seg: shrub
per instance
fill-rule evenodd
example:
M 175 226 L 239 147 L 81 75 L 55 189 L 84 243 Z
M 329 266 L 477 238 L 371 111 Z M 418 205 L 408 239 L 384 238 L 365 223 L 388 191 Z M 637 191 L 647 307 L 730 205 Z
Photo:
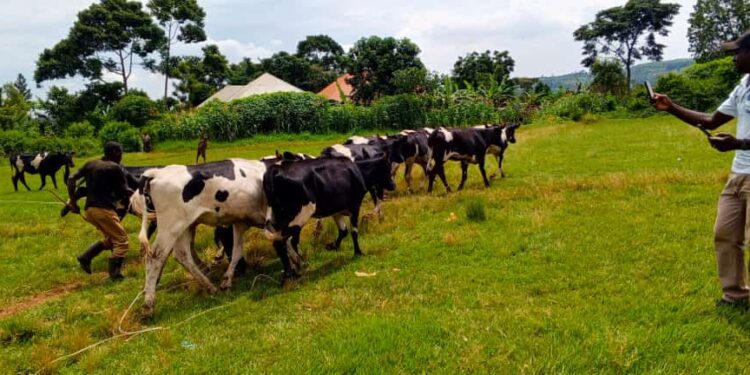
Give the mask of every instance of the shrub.
M 73 123 L 66 129 L 65 133 L 67 137 L 76 138 L 83 138 L 81 137 L 92 138 L 94 135 L 95 129 L 93 125 L 92 125 L 87 121 L 83 121 L 81 122 Z
M 483 201 L 478 199 L 474 199 L 469 201 L 466 205 L 466 209 L 467 219 L 472 222 L 482 222 L 486 220 L 485 206 Z
M 110 110 L 109 115 L 112 120 L 127 122 L 132 125 L 139 128 L 145 126 L 148 121 L 156 119 L 160 115 L 161 109 L 159 105 L 146 96 L 135 94 L 128 94 L 114 104 Z
M 690 66 L 680 73 L 671 73 L 659 78 L 655 87 L 656 91 L 668 95 L 675 102 L 698 111 L 708 111 L 713 110 L 725 100 L 739 81 L 742 76 L 736 72 L 731 56 L 723 59 L 715 60 L 707 63 Z
M 124 151 L 128 152 L 141 151 L 141 139 L 139 131 L 137 129 L 126 122 L 108 122 L 99 132 L 99 138 L 103 144 L 109 141 L 114 141 L 119 142 L 122 146 Z
M 47 137 L 32 133 L 26 133 L 16 130 L 0 131 L 0 151 L 6 156 L 12 153 L 25 152 L 50 151 L 73 151 L 80 156 L 92 155 L 101 151 L 100 144 L 94 138 L 86 137 L 79 138 L 61 137 Z
M 538 115 L 545 116 L 551 115 L 576 121 L 581 120 L 585 114 L 599 114 L 613 111 L 617 109 L 617 100 L 614 96 L 589 93 L 568 94 L 556 100 L 545 103 Z

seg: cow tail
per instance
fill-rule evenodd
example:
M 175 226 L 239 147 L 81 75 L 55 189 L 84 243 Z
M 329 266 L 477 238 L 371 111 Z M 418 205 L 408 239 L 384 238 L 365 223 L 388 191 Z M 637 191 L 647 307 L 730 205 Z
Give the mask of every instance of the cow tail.
M 142 222 L 141 225 L 141 229 L 139 233 L 139 240 L 141 247 L 148 256 L 150 253 L 150 248 L 148 232 L 150 221 L 149 217 L 151 213 L 149 208 L 148 201 L 150 201 L 150 186 L 151 178 L 143 176 L 139 183 L 140 205 L 143 210 L 141 217 Z

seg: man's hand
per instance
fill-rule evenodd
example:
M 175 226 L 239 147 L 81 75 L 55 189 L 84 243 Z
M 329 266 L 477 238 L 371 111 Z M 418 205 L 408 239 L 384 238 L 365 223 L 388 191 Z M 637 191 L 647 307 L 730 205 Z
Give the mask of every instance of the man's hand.
M 667 111 L 673 108 L 673 103 L 667 95 L 655 93 L 651 100 L 651 104 L 655 107 L 654 108 L 660 111 Z
M 718 133 L 708 138 L 711 146 L 721 152 L 731 151 L 734 150 L 741 149 L 742 145 L 742 141 L 739 140 L 730 134 L 721 132 L 723 133 Z

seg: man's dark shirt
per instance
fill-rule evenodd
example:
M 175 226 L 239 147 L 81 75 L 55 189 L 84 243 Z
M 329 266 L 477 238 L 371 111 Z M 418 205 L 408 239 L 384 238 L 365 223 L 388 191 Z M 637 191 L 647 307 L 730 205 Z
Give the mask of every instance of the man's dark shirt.
M 94 160 L 86 163 L 72 178 L 77 179 L 83 177 L 86 182 L 86 201 L 85 208 L 94 207 L 115 210 L 117 203 L 128 197 L 128 189 L 126 183 L 126 176 L 122 167 L 118 164 L 110 161 Z

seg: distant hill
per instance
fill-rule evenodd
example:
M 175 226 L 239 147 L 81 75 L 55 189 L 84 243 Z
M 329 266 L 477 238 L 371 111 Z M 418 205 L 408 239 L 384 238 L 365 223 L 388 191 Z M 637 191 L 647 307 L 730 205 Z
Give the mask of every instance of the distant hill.
M 640 83 L 647 80 L 653 83 L 657 80 L 659 76 L 676 71 L 680 71 L 693 64 L 694 60 L 685 58 L 658 62 L 652 62 L 640 64 L 633 66 L 631 79 L 633 83 Z M 585 70 L 558 76 L 543 77 L 539 77 L 540 80 L 552 88 L 555 89 L 562 86 L 563 88 L 574 90 L 579 82 L 584 85 L 590 83 L 592 79 L 591 75 Z

